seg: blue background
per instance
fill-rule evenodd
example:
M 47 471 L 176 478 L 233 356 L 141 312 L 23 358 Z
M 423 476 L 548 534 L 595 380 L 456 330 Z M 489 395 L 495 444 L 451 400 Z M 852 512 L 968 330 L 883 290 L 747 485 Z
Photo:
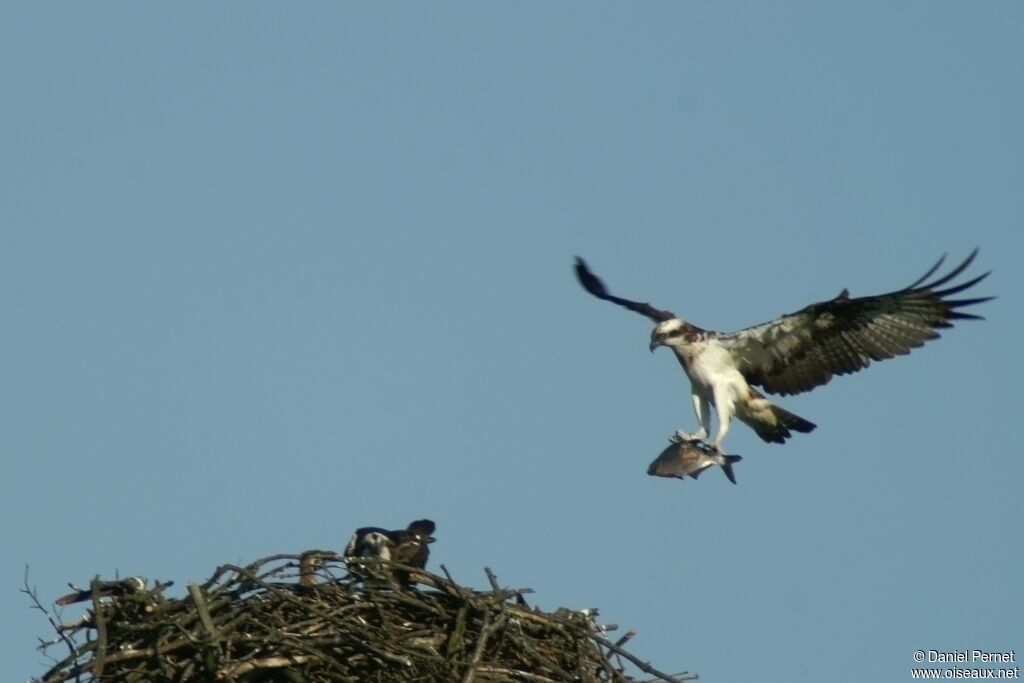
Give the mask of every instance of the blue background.
M 316 547 L 342 548 L 352 528 L 368 524 L 398 527 L 425 515 L 439 524 L 430 568 L 443 562 L 458 580 L 483 588 L 485 564 L 506 584 L 533 587 L 543 608 L 600 606 L 602 618 L 639 631 L 631 649 L 665 671 L 698 671 L 705 681 L 906 680 L 915 649 L 1023 650 L 1020 415 L 1024 138 L 1024 4 L 929 2 L 373 3 L 5 3 L 0 6 L 0 398 L 1 680 L 24 680 L 47 667 L 34 645 L 50 628 L 19 591 L 25 569 L 45 600 L 98 573 L 203 580 L 221 563 Z M 649 478 L 644 472 L 673 429 L 694 427 L 687 383 L 670 352 L 647 353 L 648 321 L 583 294 L 570 274 L 573 254 L 584 255 L 615 292 L 669 308 L 702 327 L 732 331 L 850 289 L 854 296 L 889 291 L 915 280 L 945 251 L 956 260 L 982 246 L 974 272 L 996 271 L 976 292 L 1001 297 L 978 310 L 988 321 L 963 324 L 914 354 L 779 403 L 820 426 L 783 447 L 761 443 L 746 426 L 734 424 L 727 450 L 744 455 L 735 488 L 715 471 L 696 482 Z

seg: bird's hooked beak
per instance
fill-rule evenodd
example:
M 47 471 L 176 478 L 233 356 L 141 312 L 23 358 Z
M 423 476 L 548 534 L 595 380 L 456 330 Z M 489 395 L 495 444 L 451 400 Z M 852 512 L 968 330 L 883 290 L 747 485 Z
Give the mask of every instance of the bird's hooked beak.
M 666 335 L 657 328 L 655 328 L 651 333 L 649 349 L 652 353 L 660 346 L 665 344 Z

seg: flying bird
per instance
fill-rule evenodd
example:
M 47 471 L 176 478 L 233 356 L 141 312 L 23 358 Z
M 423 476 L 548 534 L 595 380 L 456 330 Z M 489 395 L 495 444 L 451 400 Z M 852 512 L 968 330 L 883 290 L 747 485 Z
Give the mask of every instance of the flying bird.
M 649 466 L 647 474 L 651 476 L 668 477 L 683 479 L 688 476 L 696 480 L 704 470 L 715 465 L 719 465 L 730 482 L 737 484 L 732 466 L 743 459 L 739 455 L 725 455 L 697 441 L 674 439 Z
M 720 450 L 733 416 L 748 425 L 766 442 L 783 443 L 795 432 L 811 432 L 816 425 L 770 402 L 754 386 L 779 395 L 799 394 L 828 383 L 833 376 L 853 373 L 868 367 L 869 363 L 908 354 L 911 350 L 939 337 L 937 330 L 953 326 L 951 321 L 982 318 L 961 309 L 991 300 L 995 297 L 950 299 L 985 279 L 989 271 L 960 284 L 949 284 L 966 270 L 978 253 L 976 248 L 963 262 L 943 276 L 927 282 L 944 263 L 945 255 L 917 281 L 902 289 L 879 295 L 852 298 L 845 288 L 835 298 L 813 304 L 769 322 L 730 333 L 702 329 L 666 310 L 612 295 L 583 259 L 576 257 L 575 272 L 582 287 L 592 295 L 644 315 L 656 323 L 650 338 L 650 351 L 664 345 L 672 349 L 690 381 L 692 403 L 699 425 L 693 434 L 677 429 L 676 438 L 684 440 L 705 440 L 710 432 L 710 408 L 714 406 L 719 426 L 710 447 Z
M 429 544 L 435 541 L 433 534 L 436 528 L 435 523 L 427 518 L 411 522 L 405 530 L 388 530 L 377 527 L 365 527 L 357 529 L 350 539 L 343 555 L 348 558 L 373 558 L 421 569 L 425 569 L 429 555 Z M 410 574 L 407 570 L 395 569 L 394 576 L 400 585 L 409 585 Z

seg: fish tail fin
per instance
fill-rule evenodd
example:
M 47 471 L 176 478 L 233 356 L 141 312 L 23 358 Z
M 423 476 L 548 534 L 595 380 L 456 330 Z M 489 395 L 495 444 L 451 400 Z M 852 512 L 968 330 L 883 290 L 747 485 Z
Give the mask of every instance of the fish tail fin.
M 736 455 L 723 455 L 724 462 L 720 464 L 720 465 L 725 475 L 731 483 L 735 485 L 737 483 L 733 468 L 733 464 L 740 462 L 743 457 Z

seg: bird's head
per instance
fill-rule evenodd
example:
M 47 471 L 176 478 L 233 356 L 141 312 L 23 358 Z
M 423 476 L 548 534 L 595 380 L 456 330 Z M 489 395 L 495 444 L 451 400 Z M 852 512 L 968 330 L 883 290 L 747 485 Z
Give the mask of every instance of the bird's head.
M 652 330 L 649 348 L 652 353 L 657 347 L 666 345 L 673 346 L 682 339 L 684 335 L 690 326 L 684 320 L 676 318 L 672 318 L 661 322 Z
M 361 543 L 354 555 L 359 557 L 376 558 L 387 560 L 391 560 L 391 553 L 392 541 L 386 534 L 376 531 L 370 531 L 363 536 Z
M 436 529 L 436 525 L 432 520 L 426 519 L 422 519 L 411 522 L 407 527 L 407 531 L 415 535 L 426 543 L 431 543 L 435 541 L 432 535 Z
M 121 586 L 129 593 L 137 593 L 145 590 L 146 586 L 146 581 L 145 577 L 137 576 L 129 576 L 121 581 Z

